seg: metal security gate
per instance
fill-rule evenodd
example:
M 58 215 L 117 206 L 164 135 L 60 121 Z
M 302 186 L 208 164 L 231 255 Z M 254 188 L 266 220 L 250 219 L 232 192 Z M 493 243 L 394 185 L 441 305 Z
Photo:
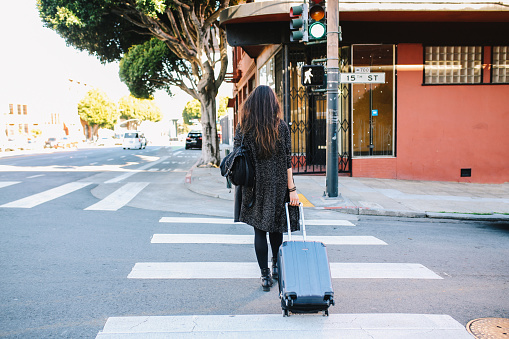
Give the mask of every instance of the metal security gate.
M 312 60 L 321 59 L 325 51 L 325 45 L 310 46 L 287 47 L 284 49 L 286 56 L 286 67 L 289 71 L 287 77 L 283 77 L 287 85 L 283 100 L 285 112 L 284 116 L 290 128 L 292 141 L 292 165 L 294 174 L 322 174 L 326 172 L 327 131 L 327 98 L 325 90 L 307 88 L 300 85 L 300 73 L 302 65 L 311 64 Z M 338 173 L 351 174 L 350 118 L 348 87 L 343 88 L 340 84 L 339 92 L 341 108 L 338 124 Z

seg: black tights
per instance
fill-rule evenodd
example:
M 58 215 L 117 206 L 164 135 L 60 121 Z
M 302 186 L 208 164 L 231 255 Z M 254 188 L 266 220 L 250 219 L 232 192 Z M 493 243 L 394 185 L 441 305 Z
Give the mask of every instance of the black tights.
M 268 246 L 266 232 L 258 229 L 254 227 L 255 234 L 255 238 L 254 243 L 255 247 L 255 251 L 257 259 L 260 269 L 264 269 L 268 268 Z M 272 253 L 273 258 L 277 258 L 276 257 L 283 240 L 283 233 L 274 232 L 276 233 L 269 232 L 269 237 Z

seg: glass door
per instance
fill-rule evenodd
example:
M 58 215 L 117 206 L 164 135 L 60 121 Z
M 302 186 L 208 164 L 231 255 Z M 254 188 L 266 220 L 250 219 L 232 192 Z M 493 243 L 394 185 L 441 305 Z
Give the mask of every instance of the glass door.
M 391 45 L 352 45 L 351 66 L 352 71 L 361 67 L 363 72 L 377 73 L 381 72 L 385 73 L 385 83 L 372 83 L 352 84 L 351 91 L 352 113 L 352 148 L 354 157 L 367 156 L 395 156 L 395 123 L 394 104 L 395 46 Z

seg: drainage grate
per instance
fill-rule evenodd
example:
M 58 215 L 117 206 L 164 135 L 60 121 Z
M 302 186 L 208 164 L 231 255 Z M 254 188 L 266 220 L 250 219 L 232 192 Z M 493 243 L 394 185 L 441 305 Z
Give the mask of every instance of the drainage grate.
M 467 325 L 467 330 L 477 339 L 509 339 L 509 319 L 503 318 L 481 318 L 470 321 Z

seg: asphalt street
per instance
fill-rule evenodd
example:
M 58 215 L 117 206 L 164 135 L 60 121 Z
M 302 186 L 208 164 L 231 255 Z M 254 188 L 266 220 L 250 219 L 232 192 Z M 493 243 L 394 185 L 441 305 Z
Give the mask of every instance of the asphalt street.
M 401 218 L 344 214 L 329 210 L 306 209 L 308 236 L 324 239 L 332 268 L 341 268 L 332 274 L 336 301 L 328 320 L 318 315 L 299 315 L 283 320 L 277 289 L 266 292 L 261 291 L 257 269 L 246 268 L 256 261 L 253 248 L 249 241 L 253 231 L 249 225 L 230 222 L 233 202 L 191 192 L 185 184 L 186 175 L 199 157 L 200 150 L 185 150 L 179 146 L 150 146 L 145 150 L 123 150 L 119 148 L 96 148 L 1 157 L 0 164 L 0 268 L 3 273 L 0 277 L 0 336 L 8 338 L 90 338 L 147 337 L 148 333 L 157 333 L 162 337 L 182 337 L 188 330 L 178 327 L 190 318 L 202 337 L 214 337 L 211 333 L 229 333 L 230 337 L 255 335 L 276 336 L 288 325 L 287 331 L 299 331 L 298 323 L 305 323 L 315 337 L 345 336 L 354 338 L 375 337 L 469 338 L 464 326 L 471 320 L 483 317 L 507 317 L 509 312 L 508 261 L 509 224 L 502 222 Z M 309 335 L 304 328 L 300 332 L 291 332 L 294 337 Z M 228 332 L 220 324 L 244 330 Z

